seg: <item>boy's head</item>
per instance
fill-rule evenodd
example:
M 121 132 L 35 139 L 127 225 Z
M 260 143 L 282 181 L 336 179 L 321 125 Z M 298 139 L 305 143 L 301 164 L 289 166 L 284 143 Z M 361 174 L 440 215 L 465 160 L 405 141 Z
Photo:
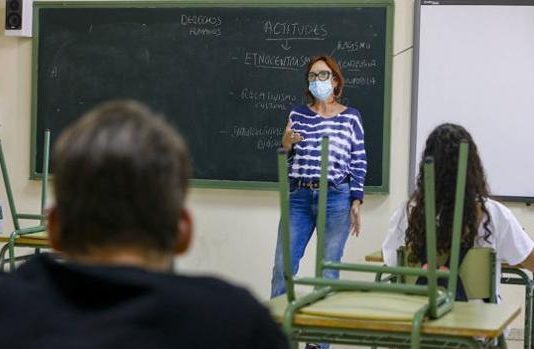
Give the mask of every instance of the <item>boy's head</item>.
M 90 111 L 61 134 L 54 147 L 52 159 L 56 205 L 50 212 L 49 225 L 51 244 L 69 256 L 89 256 L 105 251 L 130 251 L 146 257 L 171 256 L 186 249 L 191 231 L 190 216 L 183 206 L 190 174 L 190 166 L 187 149 L 180 135 L 142 104 L 131 101 L 116 101 L 102 104 Z

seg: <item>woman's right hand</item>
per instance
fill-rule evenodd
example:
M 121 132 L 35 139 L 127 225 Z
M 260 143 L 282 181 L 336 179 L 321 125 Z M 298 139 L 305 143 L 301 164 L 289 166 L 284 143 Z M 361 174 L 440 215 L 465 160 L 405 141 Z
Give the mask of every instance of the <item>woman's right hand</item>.
M 303 140 L 304 138 L 297 132 L 295 132 L 292 128 L 292 124 L 288 123 L 285 130 L 282 140 L 282 144 L 283 148 L 287 151 L 291 150 L 293 144 L 297 143 Z

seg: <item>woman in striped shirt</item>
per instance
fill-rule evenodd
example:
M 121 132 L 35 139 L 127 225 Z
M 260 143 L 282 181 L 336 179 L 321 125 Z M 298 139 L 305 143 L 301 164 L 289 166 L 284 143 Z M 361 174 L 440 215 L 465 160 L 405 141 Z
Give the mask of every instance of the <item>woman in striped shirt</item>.
M 367 165 L 361 116 L 357 109 L 345 106 L 339 103 L 342 93 L 344 81 L 340 68 L 335 60 L 328 56 L 313 57 L 307 67 L 305 76 L 308 89 L 306 93 L 310 104 L 297 107 L 291 111 L 288 122 L 282 141 L 283 146 L 289 153 L 288 164 L 290 187 L 290 219 L 292 262 L 293 274 L 297 272 L 300 259 L 315 228 L 318 199 L 318 187 L 320 176 L 320 154 L 321 138 L 328 135 L 330 142 L 329 153 L 327 219 L 325 237 L 325 260 L 340 261 L 343 253 L 344 246 L 349 234 L 358 235 L 361 227 L 360 208 L 364 195 L 363 188 Z M 281 235 L 279 231 L 274 264 L 271 293 L 272 297 L 285 293 Z M 324 277 L 337 278 L 339 271 L 325 270 Z

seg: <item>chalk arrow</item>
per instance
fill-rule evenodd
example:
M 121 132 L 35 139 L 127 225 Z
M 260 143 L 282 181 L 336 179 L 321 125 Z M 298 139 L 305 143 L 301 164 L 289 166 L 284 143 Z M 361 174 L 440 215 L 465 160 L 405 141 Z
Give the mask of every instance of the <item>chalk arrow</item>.
M 287 51 L 291 49 L 291 46 L 289 46 L 288 40 L 285 40 L 285 44 L 281 44 L 281 47 L 285 50 Z

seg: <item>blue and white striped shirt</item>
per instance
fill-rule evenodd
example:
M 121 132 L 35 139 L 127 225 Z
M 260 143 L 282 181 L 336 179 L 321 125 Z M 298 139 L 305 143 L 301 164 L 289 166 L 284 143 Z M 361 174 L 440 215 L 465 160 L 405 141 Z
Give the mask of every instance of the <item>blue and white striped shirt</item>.
M 351 199 L 363 200 L 364 193 L 363 189 L 367 166 L 367 161 L 364 140 L 364 132 L 359 111 L 349 107 L 334 117 L 323 117 L 314 112 L 308 106 L 304 105 L 296 108 L 290 112 L 289 119 L 293 130 L 299 133 L 305 139 L 294 144 L 289 159 L 289 178 L 307 181 L 318 181 L 320 177 L 320 167 L 321 139 L 324 135 L 329 137 L 329 155 L 328 178 L 329 183 L 336 185 L 348 180 L 350 187 Z

